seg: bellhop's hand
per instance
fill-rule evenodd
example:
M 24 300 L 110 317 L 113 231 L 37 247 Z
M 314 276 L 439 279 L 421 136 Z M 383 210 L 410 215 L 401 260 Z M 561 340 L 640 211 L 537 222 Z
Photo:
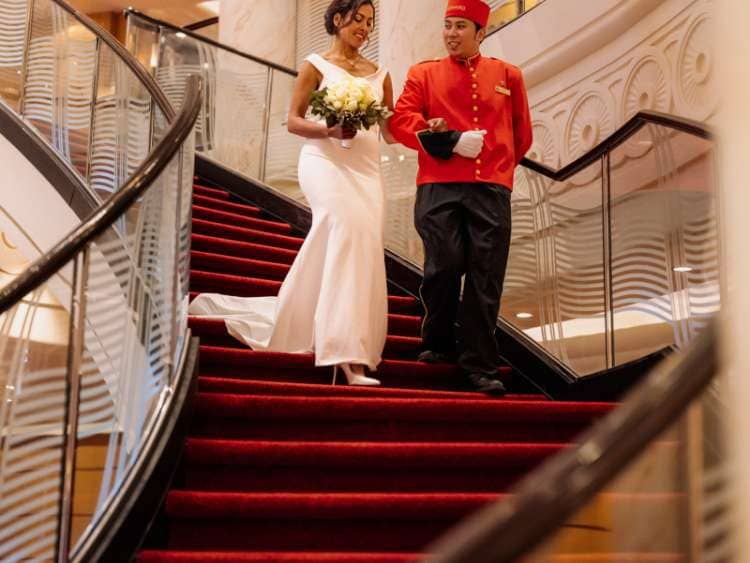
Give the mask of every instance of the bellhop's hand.
M 431 131 L 434 132 L 443 132 L 448 129 L 447 122 L 444 118 L 434 118 L 427 121 Z
M 481 130 L 479 131 L 469 131 L 462 133 L 460 138 L 453 150 L 456 153 L 466 158 L 475 159 L 482 151 L 484 143 L 484 137 L 488 131 L 484 130 Z
M 354 128 L 343 126 L 338 124 L 330 128 L 326 127 L 326 136 L 329 138 L 342 139 L 340 140 L 352 139 L 356 136 L 357 132 Z

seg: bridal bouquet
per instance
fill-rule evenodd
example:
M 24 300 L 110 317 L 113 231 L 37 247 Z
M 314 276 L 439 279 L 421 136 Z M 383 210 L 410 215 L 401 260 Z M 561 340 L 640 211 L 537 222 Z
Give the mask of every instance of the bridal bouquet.
M 328 127 L 332 127 L 338 124 L 345 128 L 369 130 L 371 126 L 381 123 L 390 116 L 390 110 L 377 100 L 371 86 L 367 80 L 350 76 L 311 94 L 311 106 L 313 115 L 324 118 Z M 350 148 L 352 139 L 343 139 L 341 145 L 345 148 Z

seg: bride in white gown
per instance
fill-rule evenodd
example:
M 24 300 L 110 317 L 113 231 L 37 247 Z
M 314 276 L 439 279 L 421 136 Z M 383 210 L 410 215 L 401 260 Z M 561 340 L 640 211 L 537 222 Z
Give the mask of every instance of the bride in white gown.
M 380 381 L 365 375 L 365 368 L 375 371 L 380 362 L 387 332 L 387 292 L 383 243 L 385 200 L 380 171 L 379 132 L 389 143 L 394 142 L 385 127 L 356 132 L 337 126 L 328 128 L 324 122 L 305 119 L 311 93 L 348 76 L 364 78 L 370 83 L 376 95 L 389 109 L 393 109 L 393 90 L 389 73 L 358 54 L 374 27 L 375 12 L 372 0 L 333 0 L 326 13 L 326 29 L 335 39 L 328 53 L 310 55 L 302 65 L 295 86 L 288 118 L 288 130 L 307 139 L 299 157 L 299 183 L 312 209 L 312 227 L 281 288 L 278 297 L 243 298 L 212 294 L 201 294 L 190 306 L 190 315 L 223 318 L 230 334 L 254 349 L 293 353 L 315 353 L 316 366 L 331 366 L 340 367 L 351 385 L 378 385 Z M 353 138 L 351 149 L 343 148 L 340 140 Z

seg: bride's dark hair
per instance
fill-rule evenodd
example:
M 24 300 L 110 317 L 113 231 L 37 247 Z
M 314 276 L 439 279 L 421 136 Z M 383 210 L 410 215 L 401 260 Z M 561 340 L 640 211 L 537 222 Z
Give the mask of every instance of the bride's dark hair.
M 375 13 L 375 6 L 373 0 L 333 0 L 326 11 L 325 16 L 325 26 L 326 30 L 329 35 L 337 35 L 338 29 L 334 22 L 335 15 L 340 14 L 344 18 L 346 14 L 351 13 L 348 19 L 344 21 L 344 26 L 348 25 L 354 16 L 363 5 L 371 5 Z

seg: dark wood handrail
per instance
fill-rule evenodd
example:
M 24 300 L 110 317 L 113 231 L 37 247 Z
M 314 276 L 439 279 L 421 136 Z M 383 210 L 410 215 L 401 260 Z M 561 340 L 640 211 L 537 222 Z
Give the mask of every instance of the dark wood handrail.
M 668 357 L 614 410 L 578 440 L 579 445 L 556 456 L 512 489 L 508 500 L 490 505 L 463 522 L 427 550 L 433 554 L 424 559 L 425 563 L 489 563 L 516 561 L 551 537 L 570 518 L 583 507 L 651 443 L 680 418 L 702 394 L 713 380 L 719 369 L 719 332 L 715 318 L 683 354 Z
M 203 93 L 203 84 L 197 76 L 191 76 L 187 84 L 184 104 L 180 113 L 172 122 L 164 137 L 126 182 L 120 190 L 113 195 L 86 220 L 77 227 L 43 256 L 39 258 L 21 274 L 0 291 L 0 316 L 16 304 L 25 296 L 46 282 L 59 271 L 100 234 L 113 225 L 151 186 L 166 167 L 190 134 L 200 112 Z
M 666 127 L 708 140 L 713 138 L 712 132 L 701 123 L 689 119 L 653 111 L 642 110 L 636 114 L 605 139 L 583 155 L 572 162 L 557 170 L 552 169 L 538 162 L 525 158 L 519 163 L 523 166 L 557 182 L 565 181 L 587 167 L 596 162 L 632 137 L 636 133 L 645 125 L 652 124 Z
M 213 17 L 209 18 L 184 26 L 185 29 L 191 31 L 196 31 L 219 23 L 219 19 L 218 15 Z

